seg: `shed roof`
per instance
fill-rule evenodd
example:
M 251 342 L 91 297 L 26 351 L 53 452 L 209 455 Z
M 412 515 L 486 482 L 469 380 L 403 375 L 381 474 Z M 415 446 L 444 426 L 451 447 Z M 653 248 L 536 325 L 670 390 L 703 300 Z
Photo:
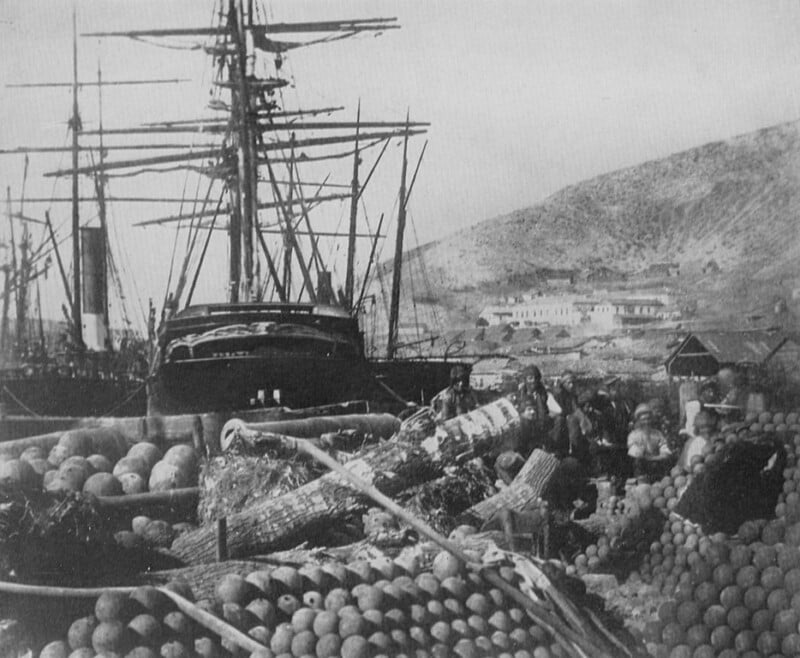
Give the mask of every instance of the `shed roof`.
M 702 332 L 695 335 L 711 354 L 721 363 L 738 363 L 743 362 L 760 363 L 764 361 L 785 342 L 786 338 L 784 334 L 761 331 L 744 331 L 742 332 Z
M 668 371 L 672 371 L 674 363 L 678 360 L 687 362 L 691 360 L 704 361 L 703 370 L 707 369 L 712 365 L 707 361 L 712 358 L 716 365 L 750 363 L 762 364 L 786 342 L 787 337 L 781 333 L 754 330 L 750 331 L 714 331 L 690 333 L 680 343 L 666 360 L 665 365 Z

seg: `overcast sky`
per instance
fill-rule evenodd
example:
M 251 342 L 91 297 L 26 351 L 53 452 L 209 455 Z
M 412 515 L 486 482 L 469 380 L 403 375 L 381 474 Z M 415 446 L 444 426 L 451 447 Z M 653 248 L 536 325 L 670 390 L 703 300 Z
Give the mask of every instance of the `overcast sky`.
M 717 2 L 673 1 L 532 0 L 314 1 L 285 0 L 268 6 L 271 21 L 397 16 L 403 29 L 292 52 L 284 71 L 295 84 L 289 92 L 300 105 L 346 105 L 349 110 L 338 118 L 353 118 L 359 98 L 365 119 L 402 118 L 409 107 L 412 118 L 430 120 L 429 144 L 411 202 L 414 231 L 422 244 L 479 221 L 537 203 L 564 185 L 685 149 L 800 117 L 800 2 L 754 0 Z M 200 52 L 160 48 L 132 41 L 88 39 L 80 40 L 80 78 L 95 79 L 100 58 L 106 80 L 138 77 L 191 77 L 194 84 L 109 90 L 103 98 L 105 127 L 122 127 L 139 121 L 199 116 L 208 93 L 207 59 Z M 0 84 L 71 79 L 71 3 L 61 0 L 0 0 Z M 82 0 L 77 3 L 79 31 L 210 25 L 213 3 L 197 0 Z M 0 147 L 64 144 L 70 105 L 70 90 L 3 90 Z M 118 231 L 142 299 L 163 297 L 172 233 L 125 229 Z M 38 174 L 59 164 L 59 157 L 32 156 L 26 195 L 51 195 L 53 181 L 42 182 Z M 22 157 L 1 156 L 0 179 L 17 197 L 22 181 Z M 140 207 L 113 209 L 113 220 L 129 224 L 132 216 L 147 218 L 174 211 Z M 83 115 L 88 126 L 97 118 L 95 90 L 82 92 Z M 395 195 L 399 164 L 389 177 L 376 183 L 376 192 Z M 53 215 L 68 220 L 68 208 L 54 208 Z M 135 181 L 114 184 L 133 194 Z M 42 213 L 45 206 L 29 204 L 26 211 Z M 389 202 L 373 216 L 393 210 Z

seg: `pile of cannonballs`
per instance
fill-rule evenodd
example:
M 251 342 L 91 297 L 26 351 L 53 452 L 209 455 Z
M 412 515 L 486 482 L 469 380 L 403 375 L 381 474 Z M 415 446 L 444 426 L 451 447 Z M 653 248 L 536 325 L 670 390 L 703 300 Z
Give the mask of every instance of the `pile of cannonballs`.
M 28 490 L 45 488 L 49 492 L 88 493 L 98 496 L 113 496 L 163 491 L 197 485 L 198 459 L 193 446 L 186 444 L 174 444 L 164 452 L 152 442 L 139 442 L 128 447 L 124 439 L 112 433 L 99 438 L 88 432 L 77 430 L 63 432 L 57 444 L 47 452 L 41 447 L 33 446 L 24 450 L 17 459 L 0 460 L 0 484 L 15 486 Z
M 725 434 L 704 455 L 695 457 L 687 470 L 675 468 L 663 479 L 651 485 L 638 485 L 630 488 L 623 499 L 607 499 L 605 508 L 599 511 L 613 517 L 607 534 L 577 557 L 572 568 L 579 572 L 600 571 L 613 556 L 615 538 L 653 508 L 662 510 L 664 517 L 660 533 L 650 543 L 633 577 L 669 599 L 658 608 L 658 618 L 646 624 L 644 638 L 652 655 L 674 658 L 781 656 L 800 656 L 800 469 L 797 464 L 800 447 L 800 427 L 797 413 L 765 413 L 747 419 L 744 428 Z M 783 474 L 783 491 L 777 499 L 773 518 L 747 520 L 730 536 L 720 532 L 708 534 L 697 524 L 674 513 L 680 496 L 695 476 L 719 459 L 723 446 L 767 433 L 778 438 L 786 449 L 787 461 Z
M 447 552 L 437 554 L 428 570 L 420 570 L 418 559 L 360 561 L 294 568 L 285 566 L 253 572 L 248 575 L 227 574 L 218 580 L 213 595 L 195 602 L 198 607 L 222 619 L 263 646 L 253 656 L 365 658 L 369 656 L 509 656 L 513 658 L 541 658 L 567 655 L 548 632 L 537 625 L 513 600 L 472 573 L 465 572 L 462 564 Z M 193 655 L 209 658 L 247 654 L 226 640 L 222 640 L 175 608 L 173 602 L 155 588 L 143 587 L 129 595 L 107 592 L 98 598 L 93 615 L 73 621 L 66 638 L 49 643 L 40 653 L 43 658 L 86 658 L 97 655 L 176 658 Z M 516 584 L 517 573 L 510 567 L 500 567 L 500 575 Z M 182 586 L 180 593 L 189 599 L 193 595 Z

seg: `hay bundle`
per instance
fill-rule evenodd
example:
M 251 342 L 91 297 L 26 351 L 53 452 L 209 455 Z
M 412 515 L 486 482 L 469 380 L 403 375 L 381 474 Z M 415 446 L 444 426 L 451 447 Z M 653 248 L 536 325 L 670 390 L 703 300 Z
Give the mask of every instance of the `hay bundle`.
M 67 579 L 97 572 L 107 560 L 103 559 L 117 548 L 108 518 L 102 516 L 95 505 L 86 498 L 75 494 L 52 495 L 41 492 L 24 492 L 18 489 L 3 489 L 0 493 L 0 559 L 7 572 L 14 571 L 19 577 L 38 580 L 62 576 Z
M 198 519 L 201 524 L 207 524 L 233 513 L 239 512 L 254 504 L 273 497 L 279 496 L 319 477 L 326 470 L 294 454 L 289 457 L 272 452 L 261 455 L 254 455 L 239 451 L 227 453 L 210 459 L 202 466 L 200 478 L 200 500 L 198 508 Z
M 15 577 L 29 584 L 52 584 L 76 586 L 115 583 L 142 570 L 152 568 L 165 568 L 174 564 L 176 560 L 144 548 L 124 548 L 114 538 L 115 522 L 113 517 L 104 513 L 94 498 L 74 493 L 25 492 L 20 489 L 0 489 L 0 565 L 3 569 L 2 578 Z
M 397 496 L 398 503 L 403 505 L 407 511 L 424 520 L 438 531 L 446 535 L 458 525 L 456 518 L 473 505 L 496 493 L 493 483 L 493 472 L 486 468 L 481 460 L 474 460 L 469 462 L 451 467 L 445 476 L 407 489 Z

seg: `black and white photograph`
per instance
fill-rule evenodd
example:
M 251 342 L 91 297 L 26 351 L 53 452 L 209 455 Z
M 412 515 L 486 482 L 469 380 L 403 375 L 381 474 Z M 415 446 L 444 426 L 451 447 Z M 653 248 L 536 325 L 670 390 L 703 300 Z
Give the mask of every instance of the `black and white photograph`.
M 800 658 L 800 2 L 602 0 L 0 0 L 0 658 Z

